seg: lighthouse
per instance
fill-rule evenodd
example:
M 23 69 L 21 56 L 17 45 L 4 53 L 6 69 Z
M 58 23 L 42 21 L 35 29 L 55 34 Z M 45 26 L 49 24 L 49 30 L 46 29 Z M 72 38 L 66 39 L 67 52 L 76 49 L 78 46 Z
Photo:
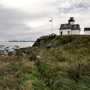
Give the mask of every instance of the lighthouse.
M 75 20 L 74 17 L 70 17 L 68 21 L 68 22 L 70 25 L 74 25 Z
M 80 35 L 80 29 L 81 31 L 80 26 L 79 24 L 75 24 L 75 20 L 74 17 L 70 17 L 68 21 L 69 22 L 65 24 L 61 24 L 59 29 L 60 35 Z

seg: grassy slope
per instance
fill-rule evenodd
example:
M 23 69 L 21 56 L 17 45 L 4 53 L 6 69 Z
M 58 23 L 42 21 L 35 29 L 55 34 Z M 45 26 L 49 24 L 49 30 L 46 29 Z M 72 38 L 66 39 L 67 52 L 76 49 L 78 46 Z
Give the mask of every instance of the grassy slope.
M 90 80 L 90 36 L 59 36 L 52 38 L 48 36 L 49 37 L 42 37 L 44 38 L 46 42 L 38 47 L 38 48 L 33 47 L 33 48 L 26 48 L 25 50 L 27 49 L 27 53 L 28 57 L 29 58 L 21 57 L 21 53 L 24 49 L 23 50 L 19 50 L 16 56 L 12 56 L 8 57 L 0 56 L 0 90 L 90 90 L 90 84 L 89 86 Z M 49 49 L 46 48 L 47 43 L 48 44 L 51 43 L 52 47 Z M 35 59 L 35 55 L 40 55 L 41 57 L 41 59 Z

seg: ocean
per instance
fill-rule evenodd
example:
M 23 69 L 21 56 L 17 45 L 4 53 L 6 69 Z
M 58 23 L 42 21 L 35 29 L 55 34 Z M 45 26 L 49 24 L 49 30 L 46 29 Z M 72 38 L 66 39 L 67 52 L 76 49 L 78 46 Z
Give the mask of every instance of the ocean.
M 33 47 L 31 46 L 35 43 L 33 42 L 0 42 L 0 55 L 8 54 L 8 52 L 14 52 L 15 50 L 16 49 L 28 47 Z
M 19 46 L 19 48 L 27 47 L 31 47 L 34 43 L 35 42 L 0 42 L 0 46 L 11 47 L 15 46 Z

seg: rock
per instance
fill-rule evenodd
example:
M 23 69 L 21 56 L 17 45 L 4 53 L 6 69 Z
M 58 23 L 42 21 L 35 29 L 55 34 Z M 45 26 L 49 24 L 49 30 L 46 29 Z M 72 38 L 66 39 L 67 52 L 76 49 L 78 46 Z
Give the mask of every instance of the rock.
M 4 51 L 0 50 L 0 55 L 3 55 L 4 53 Z
M 22 57 L 26 58 L 27 55 L 24 53 L 22 53 Z
M 8 56 L 9 55 L 10 56 L 15 54 L 15 49 L 19 49 L 19 47 L 15 45 L 14 46 L 10 45 L 9 46 L 1 45 L 0 46 L 0 55 Z
M 14 45 L 13 49 L 19 49 L 19 46 L 15 45 Z
M 47 48 L 51 48 L 51 46 L 53 45 L 49 44 L 45 47 Z
M 9 57 L 10 56 L 16 54 L 13 52 L 8 52 Z
M 37 39 L 33 45 L 33 47 L 37 47 L 45 44 L 50 40 L 54 39 L 56 36 L 57 35 L 53 33 L 46 36 L 43 36 Z
M 37 59 L 41 59 L 41 56 L 37 55 L 36 57 Z
M 39 46 L 45 43 L 45 40 L 42 38 L 41 38 L 37 39 L 37 41 L 32 45 L 35 46 Z

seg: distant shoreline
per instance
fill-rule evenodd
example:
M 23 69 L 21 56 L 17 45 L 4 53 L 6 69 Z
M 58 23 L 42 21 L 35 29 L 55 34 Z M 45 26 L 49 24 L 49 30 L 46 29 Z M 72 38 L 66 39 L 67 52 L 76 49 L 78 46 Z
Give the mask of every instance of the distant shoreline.
M 34 41 L 6 41 L 9 42 L 36 42 Z

